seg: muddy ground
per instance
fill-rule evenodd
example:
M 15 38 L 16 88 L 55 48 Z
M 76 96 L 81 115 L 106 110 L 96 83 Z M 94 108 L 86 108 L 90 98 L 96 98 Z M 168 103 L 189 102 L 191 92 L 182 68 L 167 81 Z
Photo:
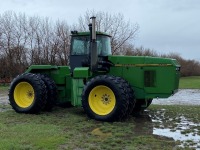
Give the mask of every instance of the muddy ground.
M 176 124 L 173 128 L 171 127 L 164 127 L 163 122 L 163 120 L 162 120 L 166 110 L 162 109 L 155 113 L 157 114 L 152 115 L 147 111 L 144 112 L 147 113 L 147 118 L 149 119 L 141 119 L 141 117 L 137 123 L 139 128 L 142 124 L 149 124 L 151 121 L 154 127 L 152 132 L 151 130 L 151 134 L 165 137 L 172 138 L 176 141 L 180 141 L 180 145 L 179 146 L 184 148 L 185 144 L 188 147 L 200 150 L 200 135 L 198 134 L 200 125 L 200 122 L 195 123 L 188 120 L 183 116 L 179 116 L 179 122 L 175 123 Z M 180 90 L 174 95 L 166 99 L 154 99 L 152 103 L 152 104 L 165 105 L 199 105 L 200 107 L 200 90 L 196 89 L 184 89 Z M 0 112 L 2 112 L 6 111 L 12 108 L 8 107 L 7 107 L 9 103 L 8 100 L 8 94 L 7 90 L 3 90 L 5 91 L 0 91 L 0 103 L 1 107 L 0 108 Z M 195 130 L 190 132 L 188 134 L 184 134 L 182 133 L 191 128 L 195 128 Z M 139 134 L 143 134 L 141 129 L 136 131 L 139 131 Z M 155 127 L 155 124 L 159 126 Z M 178 146 L 177 148 L 174 149 L 178 149 Z M 189 145 L 188 143 L 189 140 Z
M 8 91 L 6 90 L 1 90 L 0 93 L 0 104 L 8 104 Z

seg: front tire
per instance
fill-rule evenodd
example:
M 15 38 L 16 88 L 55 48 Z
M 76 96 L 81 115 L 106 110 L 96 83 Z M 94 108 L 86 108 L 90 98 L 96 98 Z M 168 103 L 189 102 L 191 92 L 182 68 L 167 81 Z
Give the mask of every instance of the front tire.
M 47 94 L 46 87 L 44 83 L 39 76 L 36 75 L 31 73 L 24 73 L 24 74 L 17 76 L 12 82 L 10 86 L 9 95 L 9 100 L 12 107 L 16 112 L 21 113 L 31 113 L 33 114 L 38 113 L 45 107 L 47 99 Z
M 129 99 L 127 92 L 125 88 L 126 87 L 124 83 L 120 82 L 119 77 L 117 77 L 106 75 L 100 75 L 102 76 L 97 76 L 93 78 L 89 81 L 86 84 L 83 90 L 82 97 L 82 104 L 83 108 L 89 117 L 96 120 L 105 121 L 118 121 L 124 119 L 125 119 L 127 113 L 129 102 L 128 97 Z

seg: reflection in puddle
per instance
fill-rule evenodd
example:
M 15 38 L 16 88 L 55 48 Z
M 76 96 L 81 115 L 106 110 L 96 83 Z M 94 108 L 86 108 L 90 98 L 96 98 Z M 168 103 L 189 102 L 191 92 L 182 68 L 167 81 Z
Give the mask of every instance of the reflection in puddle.
M 155 135 L 157 135 L 169 137 L 173 138 L 176 141 L 181 141 L 182 144 L 179 146 L 182 147 L 183 145 L 187 145 L 187 142 L 191 142 L 194 146 L 194 148 L 199 146 L 198 144 L 200 141 L 200 136 L 195 134 L 195 135 L 192 133 L 188 133 L 187 135 L 183 135 L 181 132 L 181 130 L 171 131 L 171 129 L 160 129 L 154 128 L 153 133 Z M 189 144 L 188 146 L 190 146 Z M 191 147 L 193 147 L 192 145 Z
M 165 109 L 161 109 L 151 116 L 154 127 L 153 128 L 153 134 L 156 135 L 162 136 L 169 137 L 173 138 L 175 141 L 179 141 L 180 143 L 179 147 L 188 147 L 200 150 L 200 129 L 200 125 L 199 123 L 195 123 L 189 120 L 183 116 L 181 116 L 174 118 L 170 118 L 166 116 L 165 115 Z
M 195 123 L 188 119 L 184 116 L 183 115 L 171 117 L 166 115 L 166 110 L 164 109 L 160 109 L 159 111 L 155 112 L 146 111 L 140 116 L 136 118 L 135 119 L 135 126 L 134 133 L 140 135 L 156 135 L 168 138 L 172 138 L 176 143 L 179 147 L 188 148 L 192 148 L 198 150 L 200 150 L 200 123 Z

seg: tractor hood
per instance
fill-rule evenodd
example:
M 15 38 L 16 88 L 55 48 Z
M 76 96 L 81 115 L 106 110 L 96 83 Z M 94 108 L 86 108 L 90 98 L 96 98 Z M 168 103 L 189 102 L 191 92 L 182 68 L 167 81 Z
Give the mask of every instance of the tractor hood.
M 108 56 L 108 60 L 112 62 L 115 66 L 128 66 L 126 67 L 131 66 L 129 67 L 133 66 L 137 66 L 139 67 L 146 66 L 175 66 L 180 68 L 180 66 L 178 62 L 174 59 L 168 58 L 152 57 L 148 56 Z
M 159 97 L 160 98 L 166 98 L 173 94 L 177 91 L 179 83 L 180 71 L 180 66 L 178 62 L 174 59 L 144 56 L 108 56 L 108 60 L 114 64 L 110 69 L 108 74 L 116 76 L 119 76 L 126 80 L 132 87 L 135 92 L 136 98 L 139 99 L 150 99 Z

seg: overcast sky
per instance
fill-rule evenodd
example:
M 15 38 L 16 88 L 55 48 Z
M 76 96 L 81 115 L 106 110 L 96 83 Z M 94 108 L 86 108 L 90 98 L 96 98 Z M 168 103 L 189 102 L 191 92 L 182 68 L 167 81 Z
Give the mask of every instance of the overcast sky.
M 65 20 L 70 24 L 76 23 L 80 15 L 84 14 L 87 10 L 104 11 L 113 14 L 120 13 L 124 14 L 125 18 L 133 23 L 138 23 L 140 27 L 137 37 L 134 42 L 136 46 L 141 46 L 152 49 L 160 53 L 166 53 L 175 52 L 181 54 L 181 56 L 187 59 L 193 59 L 200 60 L 200 0 L 100 0 L 96 1 L 88 0 L 0 0 L 0 13 L 7 11 L 22 12 L 29 16 L 37 15 L 43 17 L 49 17 L 54 20 L 60 19 Z

